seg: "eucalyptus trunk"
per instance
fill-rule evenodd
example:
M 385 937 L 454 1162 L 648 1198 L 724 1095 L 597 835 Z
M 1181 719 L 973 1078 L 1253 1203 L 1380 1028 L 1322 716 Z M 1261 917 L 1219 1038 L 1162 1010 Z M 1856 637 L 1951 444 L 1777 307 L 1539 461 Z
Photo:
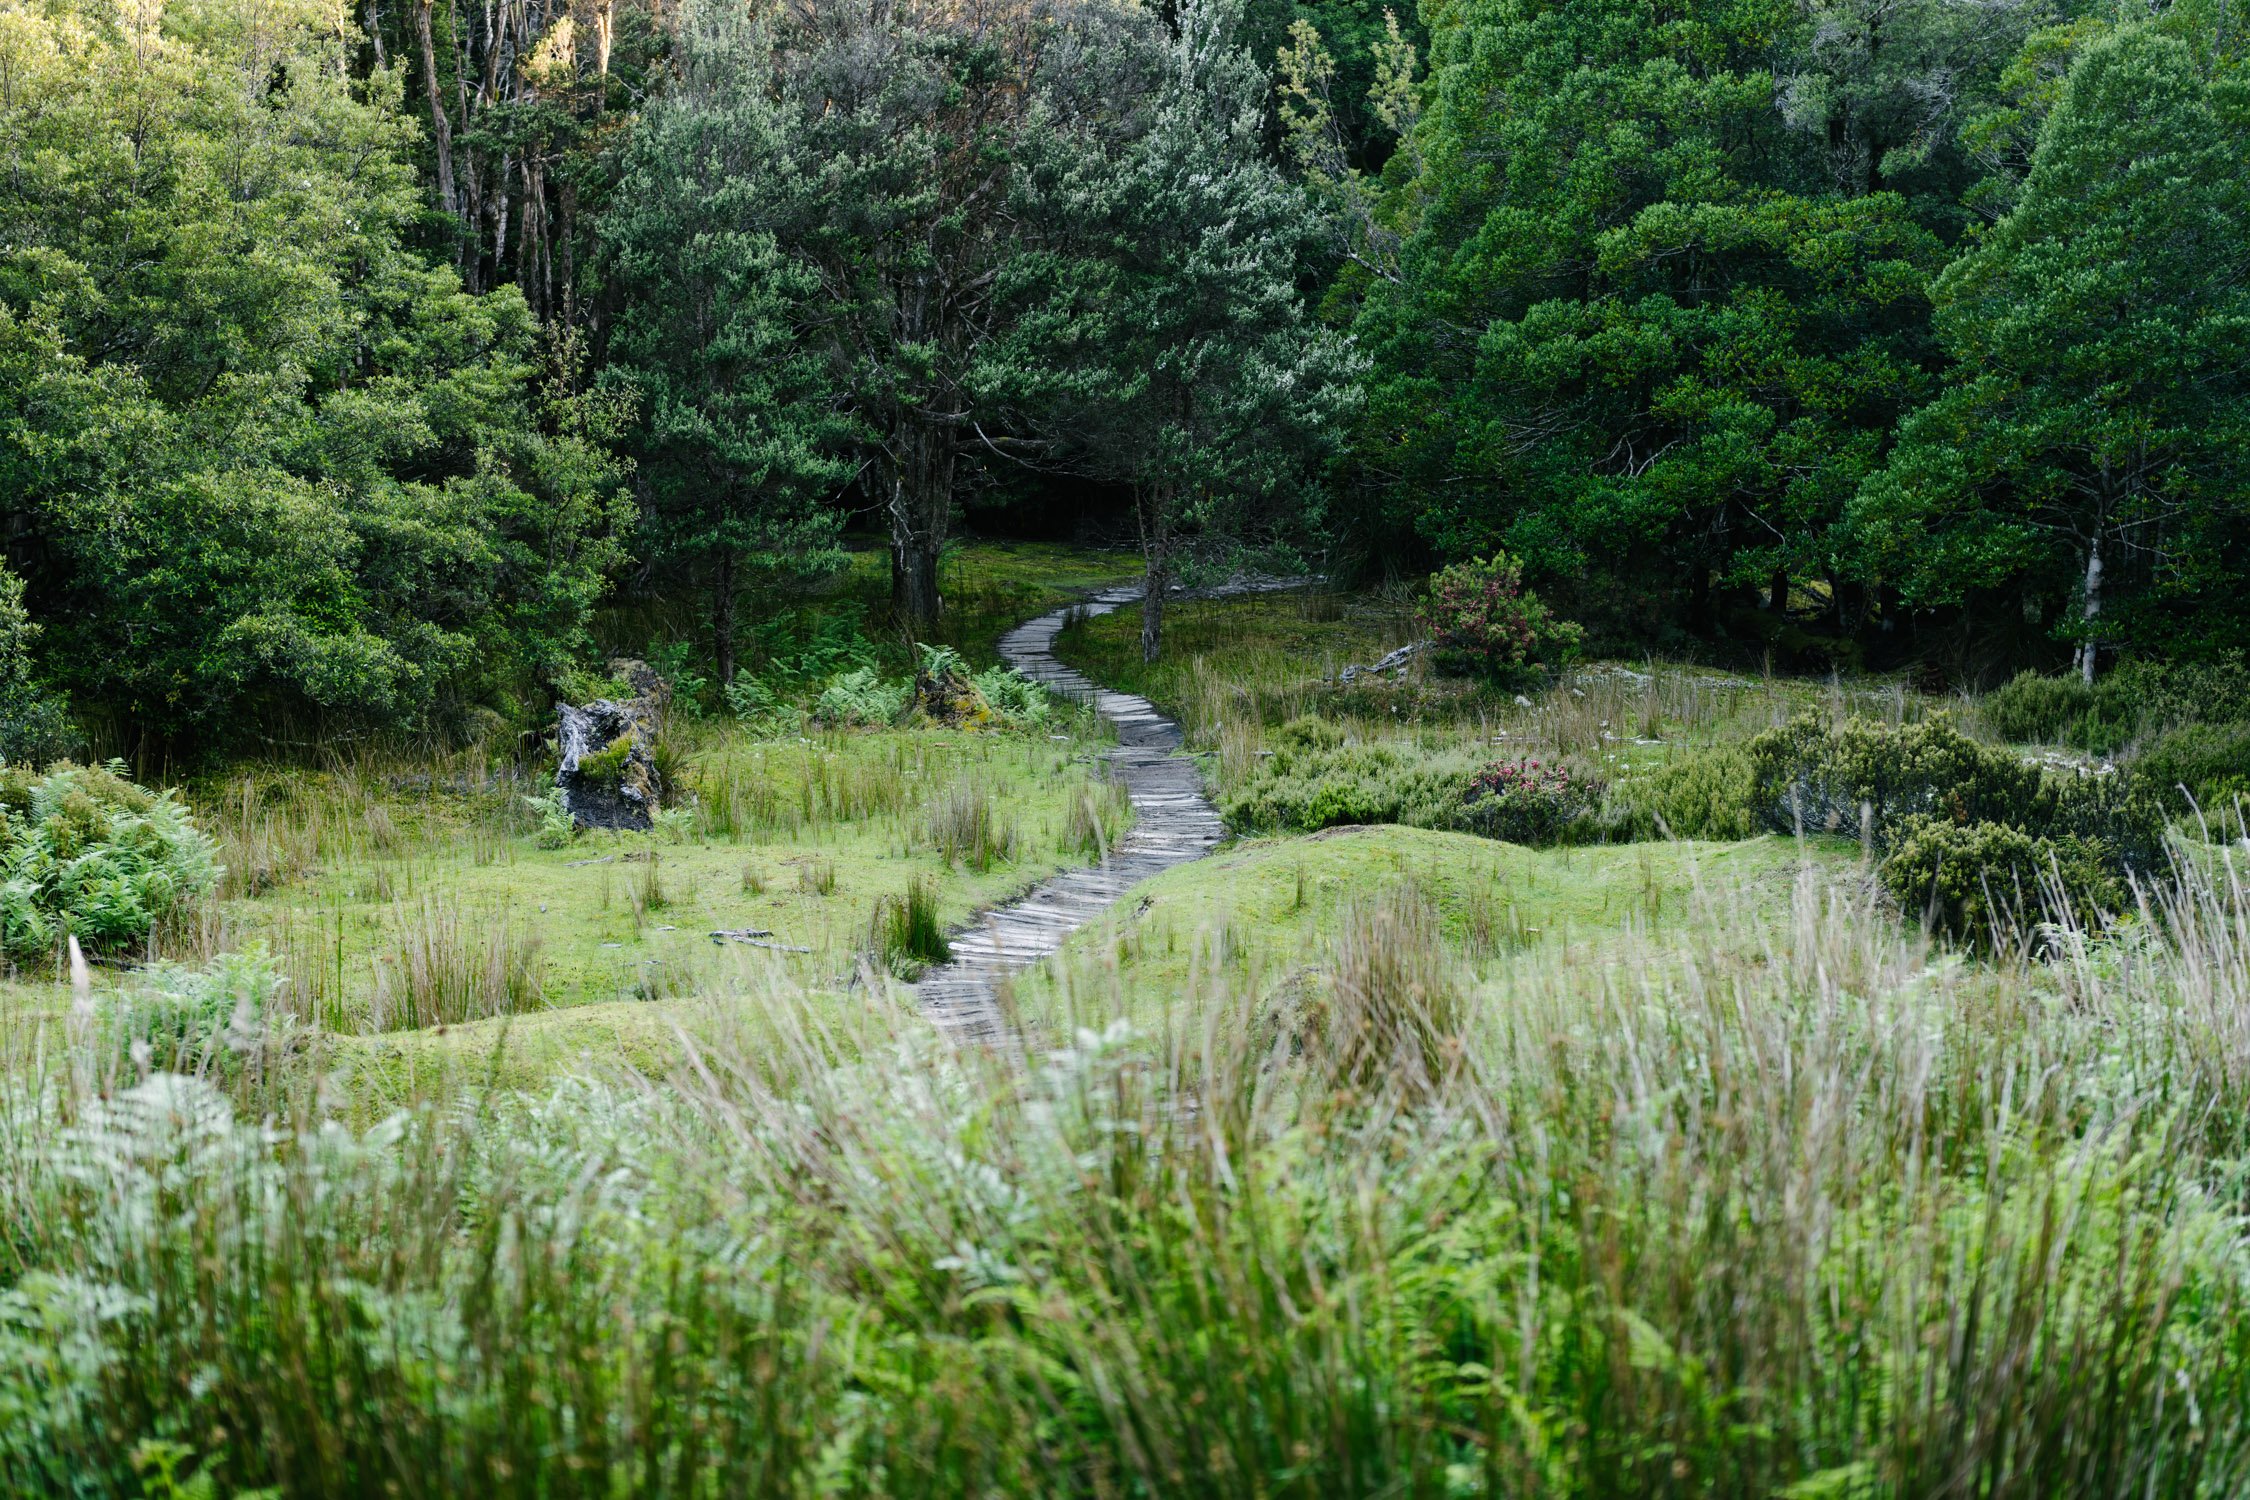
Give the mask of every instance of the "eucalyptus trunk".
M 896 431 L 892 446 L 892 492 L 888 507 L 892 535 L 893 605 L 902 622 L 919 635 L 933 635 L 941 613 L 938 567 L 949 523 L 955 455 L 950 432 L 942 427 L 910 417 Z
M 738 576 L 737 556 L 733 548 L 719 550 L 715 562 L 712 603 L 712 631 L 718 683 L 722 691 L 731 686 L 737 674 L 736 639 L 736 603 Z
M 450 215 L 458 212 L 452 149 L 452 130 L 443 101 L 434 45 L 431 0 L 418 0 L 413 14 L 431 121 L 431 134 L 440 207 Z
M 1144 555 L 1144 582 L 1141 642 L 1144 664 L 1152 664 L 1159 660 L 1165 599 L 1171 582 L 1173 537 L 1171 526 L 1172 508 L 1170 492 L 1163 485 L 1140 488 L 1136 497 Z

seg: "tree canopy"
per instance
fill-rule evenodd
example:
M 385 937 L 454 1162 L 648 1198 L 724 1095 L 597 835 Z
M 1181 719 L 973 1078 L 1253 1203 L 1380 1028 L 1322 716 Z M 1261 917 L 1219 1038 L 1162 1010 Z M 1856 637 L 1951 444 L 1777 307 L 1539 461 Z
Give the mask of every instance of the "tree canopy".
M 719 5 L 545 0 L 500 9 L 234 0 L 17 0 L 0 17 L 0 444 L 10 709 L 18 741 L 226 745 L 314 722 L 459 735 L 543 706 L 595 656 L 594 616 L 615 591 L 695 590 L 717 680 L 732 676 L 749 583 L 824 568 L 855 517 L 882 530 L 900 628 L 925 635 L 942 610 L 939 563 L 967 496 L 1002 484 L 1068 520 L 1089 494 L 1114 495 L 1148 558 L 1147 652 L 1161 648 L 1161 596 L 1183 549 L 1277 540 L 1333 569 L 1424 569 L 1505 552 L 1600 644 L 1778 652 L 1804 666 L 1898 661 L 1953 641 L 1966 673 L 2164 653 L 2239 658 L 2246 645 L 2246 97 L 2240 26 L 2203 0 L 2149 12 L 2091 0 L 1455 0 L 1426 6 L 1057 0 Z

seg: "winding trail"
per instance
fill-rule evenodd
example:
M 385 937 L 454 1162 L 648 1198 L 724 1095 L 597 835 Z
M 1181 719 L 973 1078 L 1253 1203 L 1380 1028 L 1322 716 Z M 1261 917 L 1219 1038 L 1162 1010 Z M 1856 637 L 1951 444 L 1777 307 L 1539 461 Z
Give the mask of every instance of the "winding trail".
M 1102 688 L 1055 657 L 1053 643 L 1073 610 L 1086 616 L 1106 614 L 1142 598 L 1139 584 L 1114 588 L 1028 621 L 1003 636 L 997 650 L 1006 663 L 1064 696 L 1088 702 L 1115 727 L 1119 745 L 1108 755 L 1115 777 L 1125 785 L 1137 818 L 1133 827 L 1101 864 L 1048 878 L 1017 899 L 986 912 L 972 928 L 952 939 L 953 960 L 928 972 L 915 988 L 924 1010 L 940 1028 L 961 1040 L 990 1041 L 1006 1032 L 996 993 L 1001 980 L 1056 952 L 1070 934 L 1101 916 L 1133 885 L 1165 870 L 1201 858 L 1221 841 L 1225 827 L 1205 794 L 1195 761 L 1181 752 L 1183 730 L 1142 697 Z M 1233 585 L 1213 593 L 1237 594 L 1300 586 L 1294 580 Z

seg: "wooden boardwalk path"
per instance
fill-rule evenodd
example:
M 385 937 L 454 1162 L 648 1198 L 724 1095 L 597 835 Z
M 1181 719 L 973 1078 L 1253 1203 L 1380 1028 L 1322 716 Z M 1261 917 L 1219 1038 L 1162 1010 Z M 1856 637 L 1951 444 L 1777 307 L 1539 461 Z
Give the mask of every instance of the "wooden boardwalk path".
M 1183 730 L 1142 697 L 1102 688 L 1055 658 L 1054 641 L 1073 611 L 1085 616 L 1109 613 L 1142 597 L 1135 585 L 1106 590 L 1078 604 L 1037 617 L 1009 632 L 999 643 L 999 655 L 1022 674 L 1076 700 L 1089 701 L 1115 728 L 1119 744 L 1109 755 L 1114 775 L 1127 789 L 1137 820 L 1103 863 L 1051 877 L 1014 901 L 992 909 L 967 931 L 952 938 L 953 960 L 929 971 L 917 986 L 918 998 L 934 1022 L 961 1040 L 997 1040 L 1005 1030 L 995 991 L 1003 979 L 1056 952 L 1068 935 L 1098 918 L 1132 886 L 1162 871 L 1202 857 L 1220 842 L 1225 832 L 1220 817 L 1204 794 L 1199 769 L 1182 750 Z M 1297 585 L 1293 582 L 1237 584 L 1213 593 L 1244 593 Z

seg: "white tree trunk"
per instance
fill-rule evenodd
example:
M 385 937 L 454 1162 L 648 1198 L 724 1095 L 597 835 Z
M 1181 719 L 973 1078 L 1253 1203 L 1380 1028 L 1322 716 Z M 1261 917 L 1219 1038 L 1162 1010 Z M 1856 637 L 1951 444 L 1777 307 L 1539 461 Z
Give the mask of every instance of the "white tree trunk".
M 2083 590 L 2083 614 L 2087 632 L 2080 649 L 2079 669 L 2083 680 L 2089 686 L 2095 681 L 2098 643 L 2094 630 L 2102 611 L 2103 564 L 2100 533 L 2097 529 L 2089 544 Z

